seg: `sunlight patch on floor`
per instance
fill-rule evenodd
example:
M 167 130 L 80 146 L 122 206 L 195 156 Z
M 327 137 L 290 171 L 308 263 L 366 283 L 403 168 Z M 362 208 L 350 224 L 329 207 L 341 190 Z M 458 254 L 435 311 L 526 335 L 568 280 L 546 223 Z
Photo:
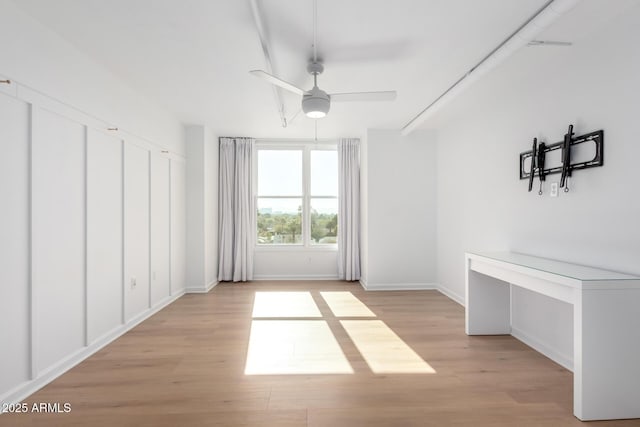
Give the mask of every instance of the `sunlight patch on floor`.
M 334 292 L 319 292 L 331 310 L 335 317 L 376 317 L 376 315 L 363 303 L 350 292 L 340 291 Z
M 311 318 L 322 317 L 320 312 L 310 292 L 256 292 L 252 317 L 257 318 L 270 317 L 268 318 L 304 317 Z
M 436 371 L 416 353 L 381 320 L 342 320 L 340 322 L 373 372 L 378 373 L 435 373 Z
M 351 374 L 353 371 L 341 348 L 326 322 L 318 320 L 253 320 L 251 330 L 245 371 L 245 375 L 296 374 Z

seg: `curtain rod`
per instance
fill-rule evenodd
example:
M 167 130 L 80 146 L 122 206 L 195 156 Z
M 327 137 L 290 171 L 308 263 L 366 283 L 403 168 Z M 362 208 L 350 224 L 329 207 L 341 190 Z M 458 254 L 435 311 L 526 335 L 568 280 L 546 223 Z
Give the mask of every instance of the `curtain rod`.
M 308 143 L 306 142 L 329 143 L 337 143 L 339 140 L 339 138 L 324 138 L 320 139 L 308 138 L 256 138 L 255 140 L 256 142 L 275 143 L 273 142 L 282 143 L 298 143 L 303 142 Z
M 341 138 L 321 138 L 317 139 L 313 138 L 254 138 L 254 141 L 258 143 L 306 143 L 311 142 L 318 143 L 338 143 Z M 238 136 L 222 136 L 217 139 L 227 138 L 232 139 L 238 139 L 251 138 L 244 136 L 242 137 Z

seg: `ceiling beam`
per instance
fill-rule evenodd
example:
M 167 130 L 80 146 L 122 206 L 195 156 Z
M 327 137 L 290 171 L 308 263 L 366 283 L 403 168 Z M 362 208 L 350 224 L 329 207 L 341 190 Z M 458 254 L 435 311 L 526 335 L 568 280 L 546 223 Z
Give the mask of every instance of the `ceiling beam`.
M 551 25 L 555 21 L 574 7 L 581 0 L 550 0 L 515 31 L 497 46 L 479 62 L 468 71 L 403 127 L 401 133 L 406 136 L 419 127 L 424 121 L 476 80 L 502 62 L 520 48 L 535 40 L 535 36 Z

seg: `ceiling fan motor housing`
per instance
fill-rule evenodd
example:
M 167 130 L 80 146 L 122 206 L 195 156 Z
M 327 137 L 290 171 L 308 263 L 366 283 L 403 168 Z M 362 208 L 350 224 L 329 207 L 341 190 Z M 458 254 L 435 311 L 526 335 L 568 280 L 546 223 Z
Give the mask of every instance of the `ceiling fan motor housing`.
M 311 61 L 307 66 L 307 72 L 312 75 L 318 75 L 323 73 L 324 69 L 324 68 L 323 64 L 319 61 Z
M 303 95 L 302 104 L 302 110 L 308 117 L 315 118 L 321 118 L 326 116 L 330 108 L 330 98 L 328 94 L 316 86 L 314 86 L 311 90 Z

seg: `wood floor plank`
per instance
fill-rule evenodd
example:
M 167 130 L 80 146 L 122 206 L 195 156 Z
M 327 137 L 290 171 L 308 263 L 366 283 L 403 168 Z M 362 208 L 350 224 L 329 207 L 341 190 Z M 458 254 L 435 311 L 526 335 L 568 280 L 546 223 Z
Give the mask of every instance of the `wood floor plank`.
M 464 308 L 436 291 L 365 292 L 358 284 L 328 281 L 291 282 L 256 282 L 244 284 L 221 284 L 205 295 L 186 295 L 25 400 L 29 404 L 41 402 L 69 402 L 73 408 L 70 413 L 7 414 L 0 416 L 0 426 L 302 426 L 322 427 L 361 426 L 598 426 L 640 426 L 640 419 L 582 423 L 572 415 L 572 373 L 510 336 L 467 336 L 464 332 Z M 353 370 L 352 374 L 245 375 L 244 371 L 252 321 L 253 304 L 255 292 L 309 292 Z M 366 319 L 355 317 L 336 318 L 321 295 L 321 291 L 348 291 L 363 303 L 406 344 L 437 372 L 429 374 L 372 373 L 366 359 L 341 325 L 340 320 Z

